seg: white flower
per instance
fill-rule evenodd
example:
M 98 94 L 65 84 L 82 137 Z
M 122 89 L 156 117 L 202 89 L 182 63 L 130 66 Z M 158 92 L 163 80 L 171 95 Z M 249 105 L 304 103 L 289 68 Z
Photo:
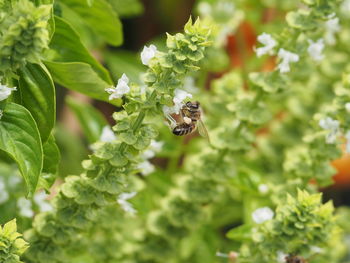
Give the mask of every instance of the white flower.
M 187 98 L 192 98 L 192 94 L 189 93 L 181 89 L 177 89 L 179 88 L 175 89 L 174 94 L 173 103 L 174 101 L 174 109 L 176 114 L 179 114 L 180 110 L 183 105 L 183 101 Z
M 274 212 L 268 207 L 263 207 L 255 210 L 252 214 L 252 218 L 255 223 L 259 224 L 264 223 L 264 222 L 272 219 L 274 215 Z
M 326 137 L 326 142 L 327 144 L 331 144 L 335 142 L 337 136 L 339 131 L 339 121 L 333 119 L 329 117 L 322 119 L 319 121 L 319 126 L 325 130 L 328 130 L 329 132 Z
M 269 187 L 265 184 L 260 184 L 258 187 L 258 189 L 261 194 L 265 194 L 269 191 Z
M 17 206 L 19 209 L 19 214 L 24 217 L 33 217 L 34 213 L 32 209 L 32 206 L 31 201 L 23 197 L 22 197 L 17 200 Z
M 341 4 L 341 8 L 340 8 L 342 13 L 347 17 L 349 17 L 350 15 L 350 0 L 346 0 Z
M 133 192 L 129 193 L 124 193 L 120 194 L 117 200 L 118 203 L 124 211 L 133 215 L 137 213 L 137 210 L 133 208 L 132 204 L 127 201 L 128 200 L 134 197 L 137 193 L 138 192 Z
M 128 78 L 124 73 L 121 78 L 118 81 L 118 85 L 117 83 L 116 87 L 108 88 L 105 90 L 110 94 L 112 94 L 109 96 L 109 100 L 120 98 L 125 94 L 129 92 L 130 92 L 130 87 L 128 86 L 129 80 Z
M 207 2 L 200 2 L 198 6 L 198 11 L 201 17 L 202 16 L 209 16 L 211 14 L 212 10 L 212 9 L 211 5 Z
M 280 73 L 285 73 L 290 71 L 290 65 L 288 65 L 292 62 L 296 62 L 299 61 L 299 55 L 296 54 L 288 51 L 282 48 L 278 50 L 278 57 L 279 57 L 281 61 L 280 64 L 278 64 L 277 68 L 279 69 Z
M 22 178 L 20 176 L 12 175 L 14 176 L 10 176 L 8 180 L 9 186 L 11 187 L 15 187 L 20 183 L 22 182 Z
M 3 178 L 0 177 L 0 204 L 5 203 L 9 198 L 9 193 L 7 192 L 5 183 L 3 179 Z
M 350 129 L 345 135 L 346 141 L 347 139 L 346 146 L 346 152 L 349 153 L 350 153 Z
M 184 81 L 184 85 L 183 87 L 185 91 L 190 93 L 190 94 L 194 93 L 198 93 L 199 92 L 199 88 L 195 86 L 195 81 L 193 77 L 188 76 L 186 77 L 185 77 Z
M 102 132 L 100 137 L 100 141 L 103 142 L 111 142 L 117 139 L 116 138 L 116 137 L 114 133 L 111 129 L 109 125 L 103 127 Z
M 45 212 L 52 211 L 53 209 L 52 205 L 46 200 L 48 196 L 45 192 L 46 191 L 39 191 L 39 192 L 35 194 L 33 198 L 35 203 L 38 205 L 40 212 Z
M 324 55 L 322 53 L 323 50 L 325 46 L 324 41 L 323 39 L 318 39 L 317 42 L 313 42 L 312 40 L 308 40 L 309 44 L 309 46 L 307 50 L 309 54 L 312 58 L 313 60 L 317 61 L 321 61 L 324 57 Z
M 162 142 L 158 142 L 154 140 L 151 140 L 150 146 L 142 153 L 142 158 L 147 159 L 145 160 L 153 158 L 157 152 L 160 152 L 164 143 Z
M 12 88 L 10 88 L 5 85 L 0 84 L 0 101 L 2 101 L 8 98 L 11 94 L 11 92 L 16 90 L 16 87 Z
M 336 41 L 335 36 L 336 33 L 340 31 L 339 18 L 335 17 L 334 18 L 335 14 L 331 14 L 333 15 L 330 15 L 328 20 L 325 22 L 326 32 L 325 39 L 328 44 L 333 45 L 334 45 Z
M 318 254 L 323 252 L 324 250 L 321 248 L 317 246 L 311 246 L 310 249 L 312 252 Z
M 350 113 L 350 102 L 349 102 L 345 104 L 345 108 L 348 113 Z
M 0 193 L 0 204 L 2 204 L 6 202 L 9 198 L 9 193 L 5 190 L 1 190 Z
M 278 251 L 277 254 L 277 262 L 280 263 L 285 263 L 286 261 L 286 257 L 289 255 L 281 251 Z
M 3 116 L 3 110 L 0 110 L 0 120 Z
M 149 61 L 154 57 L 155 57 L 157 50 L 156 46 L 151 44 L 149 47 L 145 46 L 144 47 L 141 53 L 141 60 L 144 65 L 149 65 Z
M 235 8 L 235 4 L 230 1 L 224 1 L 222 0 L 217 2 L 214 8 L 215 8 L 216 13 L 220 14 L 222 16 L 232 16 L 234 14 Z
M 155 170 L 155 169 L 154 165 L 150 163 L 150 162 L 146 160 L 147 161 L 142 162 L 137 165 L 137 169 L 139 169 L 142 175 L 146 176 L 154 172 Z
M 258 42 L 266 46 L 262 47 L 260 47 L 255 49 L 257 56 L 259 57 L 263 55 L 268 54 L 272 55 L 273 53 L 273 49 L 277 44 L 276 40 L 272 38 L 271 34 L 263 33 L 257 37 Z

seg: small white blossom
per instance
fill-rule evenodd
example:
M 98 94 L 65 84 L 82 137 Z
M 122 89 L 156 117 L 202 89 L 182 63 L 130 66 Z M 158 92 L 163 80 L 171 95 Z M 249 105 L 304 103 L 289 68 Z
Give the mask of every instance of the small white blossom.
M 16 87 L 12 88 L 10 88 L 5 85 L 0 84 L 0 101 L 2 101 L 6 99 L 11 95 L 12 91 L 15 91 L 16 89 Z
M 331 144 L 335 143 L 339 130 L 339 121 L 333 119 L 329 117 L 322 119 L 319 121 L 319 125 L 322 129 L 326 130 L 330 131 L 329 132 L 326 137 L 326 142 L 327 144 Z
M 229 1 L 218 1 L 215 6 L 216 11 L 221 14 L 229 15 L 233 15 L 233 14 L 235 10 L 235 6 L 233 2 Z
M 272 219 L 274 215 L 274 212 L 268 207 L 263 207 L 255 210 L 252 214 L 252 218 L 255 223 L 259 224 L 264 223 L 264 222 Z
M 149 161 L 145 161 L 143 162 L 142 162 L 137 165 L 137 169 L 139 169 L 142 175 L 146 176 L 154 172 L 155 170 L 155 168 L 153 164 L 152 165 Z
M 181 89 L 177 89 L 179 88 L 175 89 L 173 101 L 174 103 L 174 109 L 176 114 L 179 114 L 180 110 L 183 105 L 183 101 L 187 98 L 192 98 L 192 94 L 189 93 Z
M 129 193 L 124 193 L 120 194 L 117 200 L 118 203 L 124 211 L 133 215 L 137 213 L 137 210 L 133 208 L 132 204 L 127 201 L 128 200 L 134 197 L 137 193 L 138 192 L 133 192 Z
M 350 102 L 349 102 L 345 104 L 345 108 L 348 113 L 350 113 Z
M 129 80 L 128 78 L 124 73 L 121 78 L 118 81 L 118 85 L 117 83 L 116 87 L 108 88 L 105 90 L 110 94 L 112 94 L 109 96 L 109 100 L 117 99 L 122 97 L 125 94 L 129 92 L 130 92 L 130 87 L 128 86 Z
M 1 190 L 0 193 L 0 204 L 2 204 L 6 202 L 9 198 L 9 193 L 5 190 Z
M 311 41 L 313 40 L 308 40 L 309 44 L 309 46 L 307 50 L 312 59 L 316 61 L 321 61 L 324 57 L 324 55 L 322 53 L 325 46 L 324 41 L 323 39 L 318 39 L 317 42 Z
M 7 192 L 5 183 L 3 179 L 3 178 L 0 177 L 0 204 L 5 203 L 9 198 L 9 193 Z
M 20 176 L 14 175 L 12 176 L 10 176 L 8 180 L 8 182 L 9 186 L 13 188 L 14 187 L 15 187 L 20 183 L 22 182 L 22 178 Z
M 46 212 L 54 210 L 52 206 L 47 200 L 48 195 L 44 192 L 46 191 L 39 191 L 39 192 L 35 194 L 33 198 L 35 203 L 38 205 L 40 213 L 41 212 Z
M 260 57 L 263 55 L 267 54 L 272 55 L 273 53 L 273 48 L 277 45 L 277 41 L 274 39 L 273 39 L 271 35 L 266 33 L 261 33 L 257 38 L 258 42 L 259 42 L 264 45 L 264 47 L 260 47 L 255 49 L 257 56 Z
M 32 206 L 31 201 L 23 197 L 22 197 L 17 200 L 17 206 L 19 209 L 19 214 L 24 217 L 33 217 L 34 213 L 32 209 Z
M 202 16 L 209 16 L 211 14 L 212 10 L 212 9 L 211 5 L 207 2 L 200 2 L 198 6 L 198 11 L 201 17 Z
M 277 68 L 279 69 L 280 73 L 285 73 L 290 71 L 290 65 L 288 65 L 292 62 L 296 62 L 299 61 L 299 55 L 296 54 L 288 51 L 282 48 L 280 50 L 279 48 L 278 56 L 281 61 L 278 65 Z
M 155 45 L 151 44 L 149 47 L 145 46 L 144 47 L 141 53 L 141 60 L 144 65 L 149 65 L 149 61 L 156 55 L 157 49 Z
M 111 142 L 117 139 L 116 138 L 116 137 L 114 133 L 111 129 L 109 125 L 103 127 L 102 132 L 100 137 L 100 141 L 103 142 Z
M 159 142 L 154 140 L 151 140 L 150 146 L 142 153 L 142 158 L 147 159 L 145 160 L 150 159 L 154 157 L 156 153 L 160 152 L 164 143 L 163 142 Z
M 350 153 L 350 129 L 345 135 L 346 141 L 347 139 L 346 146 L 346 152 L 349 153 Z
M 286 261 L 286 257 L 289 255 L 281 251 L 278 251 L 277 254 L 277 262 L 280 263 L 285 263 Z
M 325 22 L 326 32 L 325 39 L 328 44 L 333 45 L 334 45 L 336 41 L 335 36 L 336 33 L 340 31 L 339 18 L 335 17 L 334 18 L 335 14 L 331 14 L 333 15 L 330 15 L 328 20 Z
M 191 93 L 189 94 L 194 94 L 199 92 L 199 88 L 195 86 L 195 81 L 193 77 L 187 76 L 184 80 L 184 84 L 183 88 L 185 91 Z
M 258 187 L 258 189 L 261 194 L 265 194 L 269 191 L 269 187 L 265 184 L 260 184 Z
M 319 254 L 323 252 L 324 250 L 321 248 L 317 246 L 311 246 L 310 249 L 313 253 Z
M 350 0 L 346 0 L 341 4 L 341 8 L 340 8 L 342 13 L 347 17 L 349 17 L 350 15 Z

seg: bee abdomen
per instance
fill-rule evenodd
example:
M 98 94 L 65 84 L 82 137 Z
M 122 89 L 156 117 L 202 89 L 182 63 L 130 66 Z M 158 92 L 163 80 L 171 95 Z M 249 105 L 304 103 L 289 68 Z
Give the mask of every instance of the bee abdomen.
M 194 125 L 189 124 L 185 123 L 182 123 L 178 125 L 173 129 L 172 133 L 178 136 L 181 136 L 186 135 L 190 133 L 194 130 Z

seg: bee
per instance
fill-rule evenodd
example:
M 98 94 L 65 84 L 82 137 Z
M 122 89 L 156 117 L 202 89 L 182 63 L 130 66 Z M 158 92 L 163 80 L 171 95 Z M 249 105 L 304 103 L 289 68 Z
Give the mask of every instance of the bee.
M 305 263 L 307 262 L 303 257 L 294 255 L 290 255 L 286 257 L 286 262 L 289 263 Z
M 198 128 L 199 134 L 204 137 L 208 139 L 209 139 L 208 133 L 201 119 L 201 112 L 200 103 L 196 101 L 194 102 L 189 101 L 184 104 L 180 110 L 180 122 L 176 123 L 175 127 L 173 127 L 172 131 L 174 135 L 181 136 L 189 134 L 193 132 Z

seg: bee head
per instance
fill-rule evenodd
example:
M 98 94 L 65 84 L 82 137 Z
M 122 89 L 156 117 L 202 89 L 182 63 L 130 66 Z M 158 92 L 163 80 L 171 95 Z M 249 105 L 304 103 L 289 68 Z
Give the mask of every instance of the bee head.
M 189 108 L 198 109 L 200 104 L 198 101 L 193 101 L 195 102 L 188 101 L 187 103 L 186 101 L 186 106 Z

